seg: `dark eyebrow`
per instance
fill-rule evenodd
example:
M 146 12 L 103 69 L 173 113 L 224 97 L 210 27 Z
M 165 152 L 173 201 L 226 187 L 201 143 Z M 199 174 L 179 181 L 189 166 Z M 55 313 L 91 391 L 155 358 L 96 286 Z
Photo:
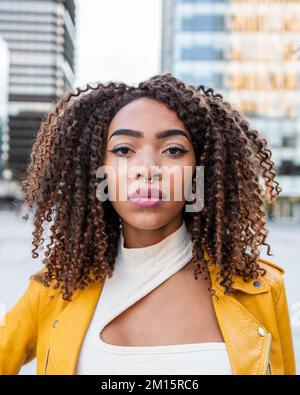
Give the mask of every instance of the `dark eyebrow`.
M 173 135 L 181 135 L 185 137 L 190 141 L 190 139 L 188 135 L 183 130 L 179 129 L 169 129 L 171 130 L 162 131 L 155 134 L 156 138 L 160 139 L 162 138 L 166 138 Z M 108 142 L 110 138 L 114 136 L 123 135 L 131 136 L 133 137 L 140 138 L 144 137 L 144 133 L 139 131 L 128 129 L 119 129 L 115 131 L 114 131 L 108 140 Z

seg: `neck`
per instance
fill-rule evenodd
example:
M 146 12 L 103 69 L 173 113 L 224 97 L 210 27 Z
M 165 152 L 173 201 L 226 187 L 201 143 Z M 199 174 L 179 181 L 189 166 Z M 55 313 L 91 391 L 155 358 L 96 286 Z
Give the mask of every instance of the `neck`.
M 188 263 L 192 256 L 192 245 L 191 236 L 183 220 L 181 224 L 178 228 L 156 243 L 143 247 L 126 247 L 125 244 L 122 232 L 121 232 L 118 244 L 118 253 L 116 259 L 118 265 L 129 270 L 135 270 L 138 266 L 139 268 L 154 267 L 161 267 L 170 268 L 170 264 L 174 268 Z
M 124 240 L 124 248 L 141 248 L 150 246 L 155 244 L 159 242 L 164 239 L 172 233 L 176 231 L 182 225 L 183 219 L 182 215 L 180 215 L 167 224 L 155 229 L 141 229 L 134 227 L 126 222 L 122 221 L 122 232 Z

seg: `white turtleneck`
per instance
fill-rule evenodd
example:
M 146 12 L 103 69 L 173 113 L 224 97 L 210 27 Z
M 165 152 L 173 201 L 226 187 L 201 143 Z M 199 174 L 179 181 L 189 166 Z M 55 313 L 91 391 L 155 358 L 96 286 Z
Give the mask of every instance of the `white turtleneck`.
M 146 295 L 186 265 L 192 259 L 192 245 L 191 236 L 184 221 L 179 228 L 161 241 L 151 246 L 139 248 L 125 248 L 122 230 L 120 235 L 116 260 L 113 276 L 105 279 L 102 291 L 89 327 L 82 345 L 77 365 L 77 374 L 110 374 L 222 374 L 231 374 L 231 368 L 225 344 L 224 342 L 195 343 L 155 346 L 123 346 L 106 343 L 98 336 L 105 326 L 117 316 Z

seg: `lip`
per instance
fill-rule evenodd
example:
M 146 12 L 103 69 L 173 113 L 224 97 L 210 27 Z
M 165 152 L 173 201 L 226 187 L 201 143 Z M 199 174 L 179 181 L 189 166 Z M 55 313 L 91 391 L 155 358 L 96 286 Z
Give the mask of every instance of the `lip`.
M 150 199 L 146 198 L 136 198 L 134 199 L 130 199 L 131 202 L 137 206 L 141 208 L 150 208 L 155 207 L 160 204 L 162 200 L 160 199 L 154 198 Z
M 142 198 L 156 198 L 162 199 L 162 191 L 158 189 L 149 187 L 148 188 L 144 187 L 145 188 L 139 188 L 135 191 L 129 195 L 130 200 L 131 199 Z
M 149 208 L 154 207 L 160 204 L 162 200 L 163 194 L 161 190 L 149 187 L 150 188 L 138 188 L 136 191 L 129 195 L 129 197 L 130 201 L 139 207 L 145 208 Z

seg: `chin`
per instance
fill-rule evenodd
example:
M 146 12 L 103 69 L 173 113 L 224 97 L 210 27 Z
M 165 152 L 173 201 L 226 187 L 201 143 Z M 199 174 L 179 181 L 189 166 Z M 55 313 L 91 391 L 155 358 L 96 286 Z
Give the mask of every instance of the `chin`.
M 134 228 L 142 230 L 152 230 L 157 229 L 165 225 L 170 222 L 173 218 L 166 218 L 160 214 L 158 213 L 140 212 L 139 214 L 135 214 L 130 217 L 130 219 L 128 219 L 124 218 L 124 221 Z

